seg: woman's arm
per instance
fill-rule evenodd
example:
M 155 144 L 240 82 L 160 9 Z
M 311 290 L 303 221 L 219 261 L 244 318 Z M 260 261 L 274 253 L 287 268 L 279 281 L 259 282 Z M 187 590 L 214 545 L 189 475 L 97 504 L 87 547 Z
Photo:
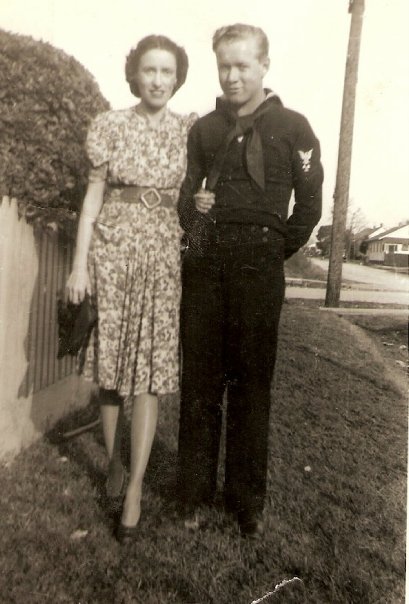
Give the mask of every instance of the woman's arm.
M 89 249 L 95 221 L 102 207 L 105 181 L 99 181 L 97 182 L 89 182 L 83 205 L 81 212 L 78 228 L 75 253 L 72 271 L 68 279 L 66 287 L 69 300 L 75 304 L 79 303 L 84 299 L 86 292 L 91 293 L 91 288 L 87 265 Z
M 186 175 L 181 187 L 178 203 L 178 210 L 179 218 L 182 229 L 189 235 L 191 228 L 198 219 L 198 212 L 195 203 L 194 196 L 200 189 L 203 180 L 206 175 L 205 159 L 204 159 L 200 143 L 200 135 L 198 127 L 198 121 L 192 127 L 189 133 L 187 141 L 187 168 Z

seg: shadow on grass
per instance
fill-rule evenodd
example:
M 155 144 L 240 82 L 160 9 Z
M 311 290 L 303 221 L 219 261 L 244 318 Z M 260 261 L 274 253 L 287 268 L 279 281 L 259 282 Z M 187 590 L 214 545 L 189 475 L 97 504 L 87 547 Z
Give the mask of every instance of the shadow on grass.
M 66 433 L 79 427 L 98 419 L 99 413 L 98 403 L 96 394 L 92 394 L 89 405 L 84 409 L 78 410 L 69 414 L 56 423 L 52 429 L 45 435 L 45 439 L 52 445 L 56 447 L 60 456 L 68 458 L 79 469 L 81 473 L 87 476 L 92 486 L 96 490 L 98 497 L 98 501 L 102 503 L 105 480 L 105 471 L 103 471 L 100 464 L 92 453 L 94 449 L 89 446 L 90 433 L 92 438 L 99 447 L 103 447 L 103 441 L 101 432 L 98 426 L 88 433 L 88 437 L 85 443 L 83 436 L 74 436 L 70 438 L 65 437 Z
M 105 489 L 106 473 L 106 460 L 103 436 L 100 424 L 81 434 L 66 438 L 66 433 L 70 431 L 93 422 L 99 418 L 99 406 L 97 393 L 93 393 L 89 405 L 84 409 L 76 410 L 58 421 L 50 431 L 45 435 L 45 439 L 53 446 L 57 448 L 59 455 L 67 458 L 74 463 L 81 473 L 87 476 L 93 489 L 95 489 L 100 507 L 106 511 Z M 176 501 L 176 448 L 171 449 L 161 435 L 159 427 L 155 437 L 143 485 L 163 501 L 163 511 L 166 515 L 166 510 L 173 513 Z M 121 455 L 125 468 L 130 469 L 130 458 L 131 438 L 129 417 L 125 417 L 122 438 Z

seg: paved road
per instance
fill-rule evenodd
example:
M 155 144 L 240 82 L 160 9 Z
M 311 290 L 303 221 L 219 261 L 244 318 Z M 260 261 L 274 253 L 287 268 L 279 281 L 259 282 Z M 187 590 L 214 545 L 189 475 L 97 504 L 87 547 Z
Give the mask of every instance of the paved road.
M 343 263 L 342 274 L 343 282 L 348 281 L 365 284 L 373 289 L 384 290 L 391 292 L 404 292 L 409 293 L 409 276 L 401 273 L 395 273 L 391 271 L 383 269 L 375 268 L 368 266 L 350 263 Z M 311 258 L 312 262 L 316 265 L 322 268 L 327 272 L 328 268 L 328 260 L 316 258 Z

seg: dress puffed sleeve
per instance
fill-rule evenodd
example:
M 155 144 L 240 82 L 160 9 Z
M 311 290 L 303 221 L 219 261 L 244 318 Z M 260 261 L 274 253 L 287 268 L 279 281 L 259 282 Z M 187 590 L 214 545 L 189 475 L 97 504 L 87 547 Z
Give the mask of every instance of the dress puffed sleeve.
M 104 112 L 96 116 L 91 123 L 88 132 L 86 142 L 86 151 L 91 164 L 88 178 L 90 182 L 100 182 L 106 179 L 108 171 L 108 165 L 111 153 L 111 136 L 112 128 L 110 127 L 109 112 Z

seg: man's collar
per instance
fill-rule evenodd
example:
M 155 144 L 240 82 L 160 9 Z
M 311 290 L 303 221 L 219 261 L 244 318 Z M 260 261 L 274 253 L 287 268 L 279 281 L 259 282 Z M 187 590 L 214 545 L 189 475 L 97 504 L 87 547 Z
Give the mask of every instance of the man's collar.
M 265 95 L 264 99 L 253 112 L 248 115 L 254 115 L 267 101 L 271 102 L 274 98 L 274 102 L 282 106 L 282 102 L 278 95 L 268 88 L 264 89 Z M 221 110 L 227 113 L 231 116 L 233 115 L 237 118 L 235 114 L 233 105 L 227 102 L 224 95 L 216 98 L 216 109 Z
M 250 177 L 263 191 L 265 187 L 265 180 L 262 143 L 261 139 L 261 135 L 257 128 L 257 119 L 269 111 L 272 104 L 278 105 L 282 105 L 281 101 L 278 96 L 269 90 L 265 90 L 266 94 L 264 101 L 259 105 L 253 113 L 243 116 L 238 117 L 232 110 L 232 106 L 221 99 L 218 99 L 217 110 L 223 113 L 230 128 L 226 135 L 222 144 L 217 152 L 212 166 L 207 179 L 207 189 L 214 190 L 221 174 L 223 164 L 229 145 L 235 138 L 244 139 L 246 166 Z

